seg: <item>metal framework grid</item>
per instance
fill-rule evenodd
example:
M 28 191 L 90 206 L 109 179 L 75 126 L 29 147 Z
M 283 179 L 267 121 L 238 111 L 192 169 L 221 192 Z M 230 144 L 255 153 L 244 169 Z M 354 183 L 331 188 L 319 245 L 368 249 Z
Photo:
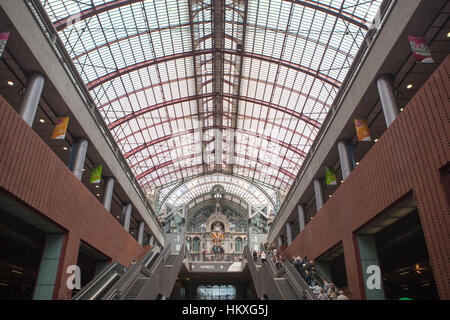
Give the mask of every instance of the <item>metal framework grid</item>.
M 144 191 L 149 195 L 159 194 L 159 199 L 188 202 L 203 192 L 209 192 L 206 187 L 189 190 L 188 186 L 221 184 L 250 203 L 268 203 L 267 196 L 275 200 L 278 191 L 287 194 L 326 116 L 382 0 L 159 0 L 40 0 L 53 23 L 129 165 Z M 238 188 L 238 184 L 247 185 L 247 191 Z

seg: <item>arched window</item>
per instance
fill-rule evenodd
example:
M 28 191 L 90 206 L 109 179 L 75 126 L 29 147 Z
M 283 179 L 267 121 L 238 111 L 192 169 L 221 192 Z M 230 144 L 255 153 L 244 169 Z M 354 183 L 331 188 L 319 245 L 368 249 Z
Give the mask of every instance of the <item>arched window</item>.
M 190 252 L 191 250 L 192 241 L 190 237 L 187 237 L 186 240 L 186 246 L 188 251 Z
M 242 240 L 239 236 L 237 239 L 236 237 L 235 244 L 236 252 L 242 252 Z
M 193 239 L 193 252 L 199 252 L 200 248 L 200 239 L 197 237 Z

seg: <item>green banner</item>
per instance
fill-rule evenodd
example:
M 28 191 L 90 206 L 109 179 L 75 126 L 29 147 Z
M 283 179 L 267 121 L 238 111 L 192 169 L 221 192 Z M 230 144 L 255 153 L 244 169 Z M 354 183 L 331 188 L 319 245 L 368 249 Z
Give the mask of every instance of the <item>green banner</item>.
M 101 182 L 102 166 L 103 165 L 99 165 L 95 167 L 94 168 L 91 173 L 90 183 L 99 183 Z
M 335 185 L 337 184 L 336 179 L 336 175 L 334 171 L 331 168 L 325 167 L 326 180 L 326 184 L 329 185 Z

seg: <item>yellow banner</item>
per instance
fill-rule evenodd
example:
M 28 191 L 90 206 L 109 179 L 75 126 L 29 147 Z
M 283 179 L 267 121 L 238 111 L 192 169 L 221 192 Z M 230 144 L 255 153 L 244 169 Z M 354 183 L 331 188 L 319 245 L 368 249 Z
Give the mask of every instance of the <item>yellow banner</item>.
M 366 120 L 362 119 L 355 119 L 355 125 L 358 138 L 359 141 L 371 141 L 370 133 L 367 124 Z
M 69 117 L 60 117 L 62 118 L 57 118 L 56 121 L 55 127 L 51 138 L 54 139 L 64 139 L 66 134 L 67 129 L 69 120 Z

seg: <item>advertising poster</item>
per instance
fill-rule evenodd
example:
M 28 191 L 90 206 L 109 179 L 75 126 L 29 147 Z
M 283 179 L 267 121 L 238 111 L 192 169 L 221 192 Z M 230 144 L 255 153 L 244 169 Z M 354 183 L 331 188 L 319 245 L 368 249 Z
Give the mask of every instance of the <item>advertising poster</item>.
M 103 165 L 97 165 L 99 166 L 95 166 L 91 173 L 90 183 L 99 183 L 101 182 L 102 166 Z
M 426 39 L 425 39 L 421 37 L 416 37 L 409 35 L 408 37 L 411 47 L 414 56 L 417 62 L 424 63 L 434 63 L 434 61 L 431 56 L 431 52 L 428 46 Z
M 69 119 L 69 117 L 61 117 L 56 119 L 56 123 L 54 129 L 51 139 L 65 139 L 65 137 L 67 130 Z
M 335 185 L 337 184 L 336 180 L 336 176 L 334 171 L 331 168 L 325 167 L 326 180 L 326 184 L 329 185 Z
M 355 119 L 355 125 L 358 138 L 359 141 L 371 141 L 370 133 L 368 128 L 366 120 L 362 119 Z

